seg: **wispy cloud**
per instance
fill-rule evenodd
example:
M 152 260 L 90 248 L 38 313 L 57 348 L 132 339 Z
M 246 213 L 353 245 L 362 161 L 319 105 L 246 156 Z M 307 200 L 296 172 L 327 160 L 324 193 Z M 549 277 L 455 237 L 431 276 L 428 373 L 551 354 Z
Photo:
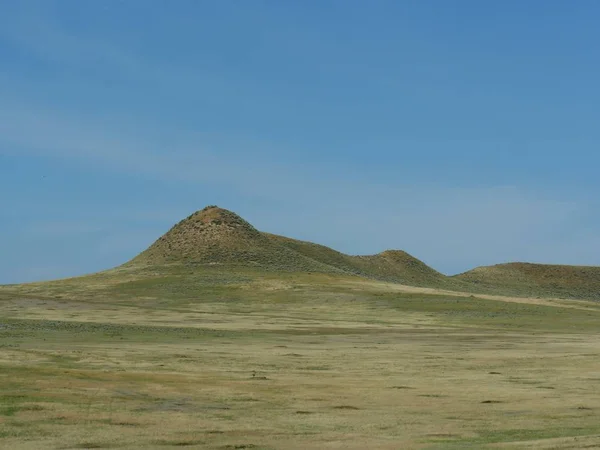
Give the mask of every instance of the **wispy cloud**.
M 99 67 L 108 65 L 118 69 L 122 73 L 134 74 L 147 69 L 135 59 L 131 57 L 125 52 L 114 46 L 108 44 L 103 40 L 95 39 L 91 36 L 76 36 L 69 33 L 54 20 L 51 13 L 51 4 L 29 2 L 20 7 L 15 5 L 11 10 L 11 14 L 4 14 L 0 21 L 0 38 L 8 41 L 40 59 L 60 64 L 64 67 L 75 66 Z
M 579 216 L 586 205 L 533 194 L 517 187 L 457 188 L 432 185 L 410 186 L 400 183 L 381 186 L 366 180 L 358 183 L 348 180 L 343 173 L 323 173 L 305 168 L 300 172 L 291 166 L 280 165 L 239 155 L 236 161 L 212 152 L 190 134 L 189 140 L 178 138 L 179 146 L 164 154 L 154 143 L 151 134 L 133 136 L 97 128 L 80 117 L 75 118 L 58 111 L 45 112 L 43 107 L 0 108 L 0 152 L 17 152 L 75 161 L 87 166 L 164 181 L 223 186 L 236 190 L 240 198 L 263 200 L 249 208 L 240 203 L 240 212 L 248 216 L 259 228 L 314 240 L 354 253 L 369 253 L 391 247 L 403 248 L 414 253 L 442 270 L 455 271 L 466 269 L 474 263 L 490 263 L 504 260 L 525 259 L 558 262 L 562 259 L 573 261 L 582 244 L 575 242 L 554 252 L 548 248 L 556 242 L 555 232 L 566 228 L 577 231 Z
M 127 80 L 132 83 L 145 85 L 149 88 L 168 89 L 178 86 L 191 86 L 201 84 L 207 89 L 227 91 L 227 84 L 222 73 L 218 74 L 192 67 L 159 61 L 143 56 L 121 39 L 109 40 L 106 35 L 99 35 L 89 31 L 73 30 L 60 23 L 53 10 L 52 2 L 16 2 L 8 7 L 0 5 L 0 40 L 10 44 L 24 54 L 37 60 L 52 64 L 61 70 L 63 78 L 75 80 L 81 78 L 87 81 L 94 80 L 104 82 L 108 79 Z M 121 2 L 114 2 L 111 6 L 99 4 L 87 6 L 103 9 L 109 8 L 115 14 L 127 14 Z
M 157 142 L 164 142 L 166 138 L 150 128 L 142 131 L 140 135 L 134 136 L 96 127 L 82 119 L 65 115 L 59 111 L 51 111 L 43 106 L 33 106 L 28 109 L 16 105 L 8 106 L 4 103 L 0 108 L 0 153 L 19 154 L 27 153 L 40 156 L 60 158 L 126 174 L 138 174 L 161 180 L 203 183 L 223 183 L 234 184 L 241 189 L 252 191 L 265 180 L 277 179 L 283 183 L 287 175 L 277 176 L 282 171 L 272 163 L 266 166 L 260 161 L 253 161 L 252 155 L 236 153 L 222 157 L 209 150 L 190 133 L 183 130 L 173 140 L 179 143 L 166 148 Z M 191 135 L 188 139 L 183 138 L 185 134 Z
M 479 264 L 488 264 L 508 260 L 600 264 L 600 231 L 585 218 L 591 207 L 585 199 L 560 196 L 551 191 L 539 192 L 524 186 L 477 186 L 460 188 L 441 184 L 407 183 L 402 180 L 381 182 L 376 174 L 346 173 L 342 164 L 325 167 L 279 162 L 274 144 L 233 134 L 216 147 L 215 140 L 185 125 L 144 122 L 144 118 L 126 117 L 131 111 L 120 111 L 119 117 L 108 117 L 88 106 L 59 105 L 27 93 L 16 77 L 0 73 L 0 155 L 52 158 L 104 173 L 114 173 L 177 185 L 182 192 L 204 186 L 209 191 L 230 190 L 236 200 L 229 207 L 244 215 L 260 229 L 319 242 L 350 253 L 371 253 L 390 248 L 404 248 L 444 272 L 458 272 Z M 224 81 L 203 71 L 154 64 L 134 52 L 92 35 L 74 35 L 59 25 L 46 10 L 14 8 L 14 15 L 0 17 L 0 37 L 39 59 L 76 72 L 93 72 L 100 67 L 107 72 L 166 90 L 172 86 L 193 87 L 197 82 L 226 89 Z M 145 205 L 128 210 L 115 205 L 101 212 L 80 211 L 64 216 L 65 205 L 55 216 L 23 224 L 21 233 L 30 237 L 57 239 L 79 234 L 88 236 L 87 250 L 102 263 L 89 265 L 91 270 L 124 261 L 152 240 L 153 235 L 190 212 L 188 203 L 163 200 L 152 209 Z M 27 269 L 34 257 L 20 261 L 23 277 L 64 275 L 74 264 L 57 264 L 58 268 Z M 133 229 L 132 221 L 156 221 L 156 226 L 142 232 Z M 95 221 L 97 214 L 105 215 L 106 224 Z M 77 274 L 89 269 L 77 267 Z
M 45 238 L 49 239 L 63 236 L 86 235 L 102 232 L 105 228 L 95 223 L 91 223 L 70 221 L 39 221 L 27 224 L 20 229 L 18 232 L 29 237 L 41 238 Z

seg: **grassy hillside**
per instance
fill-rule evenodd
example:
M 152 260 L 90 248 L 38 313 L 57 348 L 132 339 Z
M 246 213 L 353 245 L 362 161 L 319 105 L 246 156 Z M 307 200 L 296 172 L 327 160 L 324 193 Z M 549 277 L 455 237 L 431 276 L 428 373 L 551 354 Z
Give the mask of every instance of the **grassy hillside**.
M 0 287 L 0 448 L 19 450 L 44 449 L 236 449 L 464 449 L 523 448 L 550 449 L 598 448 L 600 444 L 598 368 L 600 305 L 592 302 L 492 299 L 414 288 L 349 275 L 267 271 L 238 266 L 169 264 L 157 266 L 133 265 L 90 276 L 52 282 Z
M 148 266 L 158 266 L 166 264 L 208 265 L 258 267 L 264 270 L 319 272 L 327 273 L 338 272 L 336 268 L 323 264 L 275 243 L 257 230 L 249 223 L 233 212 L 213 206 L 209 206 L 193 214 L 176 225 L 147 249 L 127 264 L 129 266 L 143 265 Z
M 88 290 L 100 280 L 109 284 L 121 284 L 131 279 L 161 280 L 176 291 L 180 276 L 206 272 L 206 268 L 212 268 L 211 275 L 220 278 L 219 273 L 239 272 L 258 279 L 265 274 L 308 273 L 341 276 L 352 276 L 422 287 L 438 288 L 469 293 L 600 300 L 600 268 L 516 263 L 478 268 L 449 278 L 402 250 L 389 250 L 375 255 L 351 256 L 321 245 L 262 232 L 233 212 L 214 206 L 209 206 L 181 221 L 142 253 L 119 268 L 79 279 L 59 283 L 33 284 L 48 292 L 53 291 L 55 286 L 85 286 Z
M 465 294 L 430 287 L 482 292 L 553 292 L 560 287 L 585 297 L 593 292 L 596 269 L 514 265 L 499 266 L 487 272 L 483 268 L 457 277 L 445 277 L 403 251 L 388 251 L 374 256 L 349 256 L 323 246 L 259 232 L 236 214 L 212 206 L 183 220 L 138 257 L 121 267 L 87 276 L 49 282 L 0 287 L 0 447 L 18 450 L 97 448 L 152 449 L 192 448 L 197 449 L 467 449 L 520 448 L 551 449 L 600 448 L 598 355 L 600 351 L 600 302 L 506 297 Z
M 347 255 L 322 245 L 262 232 L 234 213 L 218 207 L 212 206 L 199 211 L 176 225 L 148 249 L 128 263 L 124 267 L 158 267 L 175 264 L 190 267 L 210 265 L 221 267 L 233 267 L 272 272 L 304 272 L 328 274 L 350 275 L 416 286 L 439 288 L 464 292 L 542 297 L 552 297 L 600 300 L 600 267 L 559 266 L 517 263 L 477 268 L 466 273 L 450 277 L 443 275 L 416 258 L 401 250 L 389 250 L 375 255 L 361 256 Z
M 341 253 L 325 246 L 271 234 L 264 234 L 271 240 L 307 257 L 338 269 L 344 272 L 370 278 L 419 286 L 449 286 L 451 283 L 449 279 L 406 252 L 399 250 L 389 250 L 376 255 L 362 256 L 352 256 Z
M 125 266 L 161 266 L 167 264 L 181 264 L 189 266 L 208 265 L 252 268 L 269 271 L 313 272 L 317 273 L 355 275 L 376 279 L 418 285 L 439 286 L 450 283 L 444 276 L 410 255 L 402 251 L 387 251 L 377 255 L 365 256 L 354 256 L 346 255 L 324 246 L 260 232 L 249 223 L 234 213 L 217 207 L 207 207 L 177 224 L 149 248 Z
M 600 300 L 600 267 L 534 264 L 528 263 L 510 263 L 477 268 L 462 274 L 452 277 L 470 285 L 474 291 L 499 292 L 515 295 L 589 299 Z

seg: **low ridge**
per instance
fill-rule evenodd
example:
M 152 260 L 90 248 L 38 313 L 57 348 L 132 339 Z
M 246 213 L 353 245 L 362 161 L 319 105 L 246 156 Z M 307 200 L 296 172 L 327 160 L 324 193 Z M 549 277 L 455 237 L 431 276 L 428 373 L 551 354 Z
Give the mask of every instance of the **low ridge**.
M 322 245 L 271 234 L 265 233 L 268 238 L 299 253 L 345 272 L 365 277 L 408 284 L 419 285 L 438 286 L 446 282 L 446 277 L 411 255 L 401 250 L 388 250 L 375 255 L 361 256 L 353 256 L 342 253 Z
M 402 282 L 406 284 L 433 286 L 439 286 L 442 284 L 447 284 L 447 277 L 427 265 L 423 262 L 406 252 L 401 250 L 387 250 L 376 255 L 370 256 L 361 256 L 355 257 L 363 267 L 368 268 L 369 273 L 376 274 L 383 279 Z
M 160 265 L 169 264 L 199 264 L 249 266 L 270 270 L 281 270 L 326 273 L 343 273 L 389 281 L 419 285 L 438 285 L 444 282 L 445 277 L 407 253 L 399 250 L 390 250 L 376 255 L 364 256 L 350 256 L 324 246 L 261 232 L 235 213 L 216 206 L 208 206 L 178 223 L 146 250 L 128 264 Z
M 527 296 L 536 295 L 569 298 L 594 299 L 600 300 L 600 267 L 586 266 L 554 265 L 517 262 L 479 267 L 453 277 L 452 278 L 474 285 L 479 289 L 487 291 L 500 291 L 517 295 Z
M 321 245 L 259 231 L 237 214 L 216 206 L 208 206 L 178 223 L 146 250 L 124 266 L 142 266 L 159 268 L 165 265 L 218 265 L 232 267 L 247 267 L 268 271 L 285 271 L 351 275 L 417 286 L 440 288 L 465 292 L 535 296 L 591 299 L 600 300 L 600 267 L 569 266 L 522 263 L 511 263 L 477 268 L 459 275 L 448 277 L 436 271 L 418 259 L 401 250 L 388 250 L 375 255 L 363 256 L 351 256 Z

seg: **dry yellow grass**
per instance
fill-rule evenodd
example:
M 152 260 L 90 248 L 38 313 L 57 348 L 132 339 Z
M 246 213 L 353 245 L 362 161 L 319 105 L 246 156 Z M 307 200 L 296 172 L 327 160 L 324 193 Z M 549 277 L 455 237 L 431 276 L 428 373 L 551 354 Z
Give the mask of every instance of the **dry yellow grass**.
M 218 272 L 170 275 L 176 278 L 141 278 L 132 273 L 117 271 L 118 282 L 106 275 L 80 280 L 0 289 L 0 432 L 0 447 L 10 449 L 124 448 L 281 449 L 470 449 L 488 448 L 567 449 L 600 447 L 600 363 L 599 309 L 595 303 L 495 297 L 483 298 L 345 277 L 318 275 L 266 275 L 232 274 L 215 283 Z

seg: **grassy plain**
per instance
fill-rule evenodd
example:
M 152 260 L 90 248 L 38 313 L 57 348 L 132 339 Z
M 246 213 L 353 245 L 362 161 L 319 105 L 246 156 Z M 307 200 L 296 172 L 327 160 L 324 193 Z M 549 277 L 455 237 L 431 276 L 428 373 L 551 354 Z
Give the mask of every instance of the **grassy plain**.
M 174 266 L 159 268 L 123 268 L 85 278 L 0 288 L 0 449 L 156 448 L 257 449 L 470 449 L 489 448 L 559 449 L 600 448 L 600 305 L 594 302 L 477 296 L 416 288 L 337 275 L 285 273 L 256 273 L 241 269 Z

